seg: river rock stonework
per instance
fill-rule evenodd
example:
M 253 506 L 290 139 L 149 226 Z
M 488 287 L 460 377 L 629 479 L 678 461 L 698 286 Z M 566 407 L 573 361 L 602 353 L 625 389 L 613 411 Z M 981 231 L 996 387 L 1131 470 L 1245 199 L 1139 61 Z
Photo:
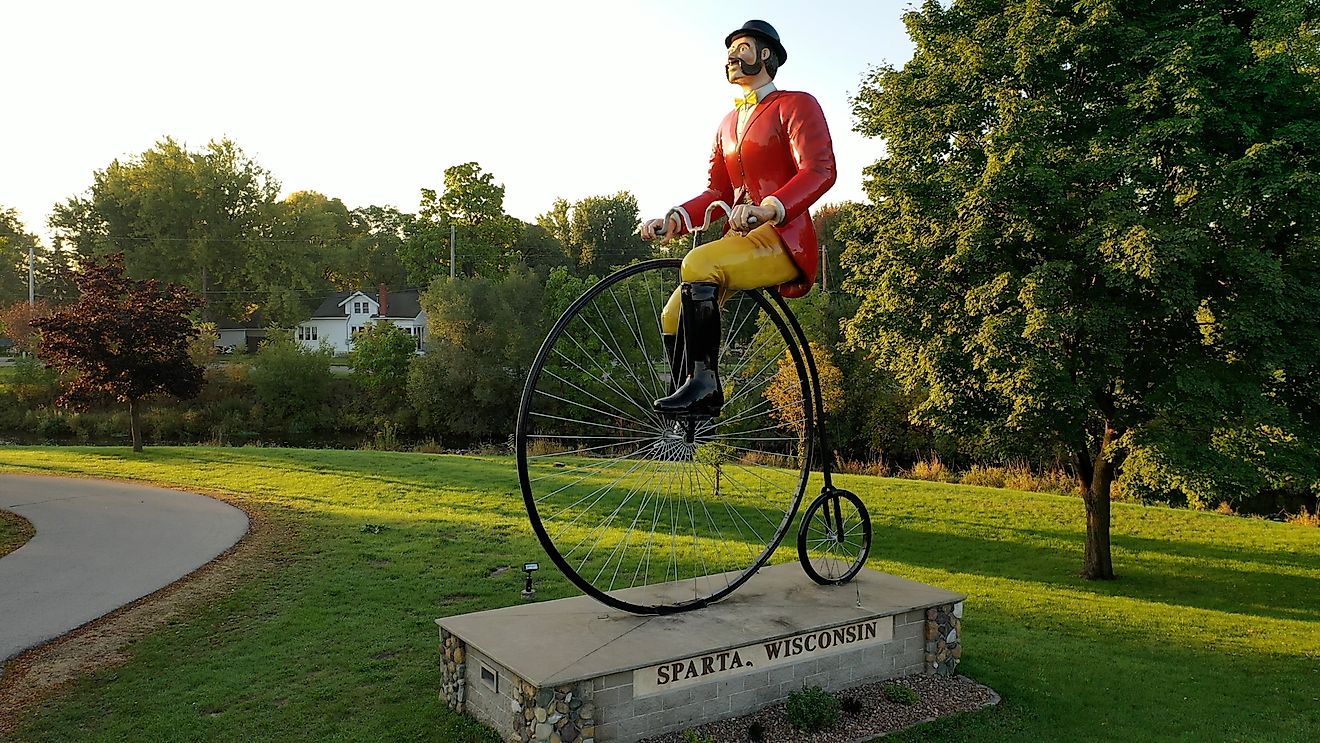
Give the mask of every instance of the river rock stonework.
M 441 699 L 452 709 L 461 714 L 465 712 L 466 698 L 466 645 L 461 639 L 441 629 L 441 650 L 442 680 Z
M 947 604 L 927 609 L 926 614 L 924 671 L 928 674 L 948 676 L 954 675 L 961 656 L 961 622 L 962 606 L 961 602 L 956 604 Z
M 538 689 L 530 683 L 519 679 L 514 716 L 514 728 L 516 739 L 522 743 L 595 743 L 595 721 L 596 709 L 591 697 L 591 682 L 560 686 L 552 689 Z

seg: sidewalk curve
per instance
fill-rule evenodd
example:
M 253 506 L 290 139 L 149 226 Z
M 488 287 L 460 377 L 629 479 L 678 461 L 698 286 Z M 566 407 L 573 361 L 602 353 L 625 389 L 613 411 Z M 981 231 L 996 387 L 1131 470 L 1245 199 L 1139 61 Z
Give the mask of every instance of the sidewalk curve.
M 0 507 L 28 518 L 37 533 L 26 545 L 0 559 L 0 662 L 57 637 L 186 576 L 235 544 L 248 531 L 248 517 L 240 510 L 218 500 L 192 493 L 119 482 L 39 476 L 0 475 Z

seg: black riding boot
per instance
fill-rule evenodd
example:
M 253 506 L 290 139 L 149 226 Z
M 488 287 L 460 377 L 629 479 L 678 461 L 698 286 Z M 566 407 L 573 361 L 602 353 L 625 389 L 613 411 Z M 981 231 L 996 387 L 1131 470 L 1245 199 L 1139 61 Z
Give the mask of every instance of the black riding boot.
M 669 365 L 670 375 L 667 394 L 673 394 L 680 385 L 686 380 L 688 375 L 685 350 L 679 336 L 674 334 L 662 334 L 666 355 Z M 679 332 L 681 333 L 681 324 Z
M 690 372 L 686 382 L 670 395 L 655 401 L 654 407 L 657 412 L 677 416 L 714 416 L 718 414 L 724 401 L 717 365 L 721 336 L 718 297 L 719 285 L 713 282 L 684 283 L 681 290 L 682 318 L 680 326 Z

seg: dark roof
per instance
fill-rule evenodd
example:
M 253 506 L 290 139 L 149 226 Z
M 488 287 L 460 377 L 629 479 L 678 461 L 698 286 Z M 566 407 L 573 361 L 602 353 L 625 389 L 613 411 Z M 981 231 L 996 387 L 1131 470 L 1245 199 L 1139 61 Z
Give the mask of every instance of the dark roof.
M 412 319 L 421 313 L 419 289 L 411 289 L 387 290 L 388 304 L 386 317 Z M 312 318 L 336 318 L 347 317 L 349 313 L 344 303 L 350 296 L 360 293 L 374 301 L 379 302 L 378 292 L 367 292 L 346 291 L 336 293 L 327 297 L 313 313 Z
M 264 314 L 260 309 L 246 318 L 242 319 L 224 318 L 216 321 L 216 330 L 258 329 L 264 327 L 265 323 L 264 318 Z

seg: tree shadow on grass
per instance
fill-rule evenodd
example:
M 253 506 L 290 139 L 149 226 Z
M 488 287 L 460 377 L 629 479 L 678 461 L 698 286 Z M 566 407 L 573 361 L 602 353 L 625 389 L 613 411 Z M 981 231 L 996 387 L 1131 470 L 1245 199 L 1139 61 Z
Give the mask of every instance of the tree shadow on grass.
M 996 539 L 905 528 L 891 523 L 876 523 L 872 556 L 927 568 L 1022 581 L 1092 593 L 1230 613 L 1287 620 L 1320 621 L 1320 589 L 1314 576 L 1278 573 L 1267 568 L 1236 568 L 1213 564 L 1217 560 L 1232 560 L 1248 565 L 1257 564 L 1250 551 L 1172 544 L 1153 539 L 1115 535 L 1117 581 L 1090 581 L 1080 577 L 1083 543 L 1081 534 L 1050 530 L 1012 529 L 1018 536 L 1030 535 L 1033 541 L 1066 541 L 1073 545 L 1065 549 L 1031 544 L 1019 539 Z M 1121 559 L 1123 550 L 1155 551 L 1173 558 L 1154 566 Z

